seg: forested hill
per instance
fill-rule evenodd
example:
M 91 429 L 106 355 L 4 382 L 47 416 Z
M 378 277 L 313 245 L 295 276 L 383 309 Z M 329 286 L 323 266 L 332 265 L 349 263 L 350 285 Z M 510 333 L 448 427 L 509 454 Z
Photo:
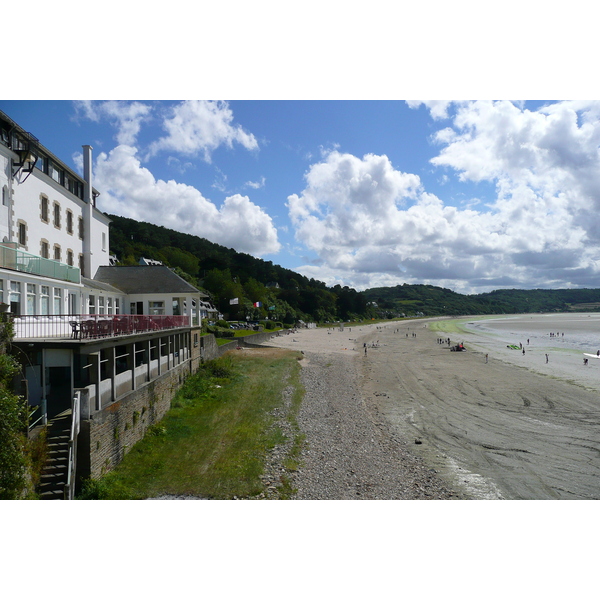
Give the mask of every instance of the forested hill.
M 451 290 L 430 285 L 402 285 L 385 288 L 373 288 L 360 293 L 351 288 L 338 286 L 329 289 L 325 283 L 311 279 L 272 263 L 219 245 L 202 238 L 151 224 L 109 214 L 111 220 L 110 250 L 124 266 L 138 264 L 140 257 L 158 260 L 171 267 L 191 283 L 208 291 L 218 309 L 233 319 L 244 319 L 247 315 L 254 319 L 271 318 L 291 324 L 299 319 L 319 322 L 377 317 L 457 315 L 494 314 L 564 311 L 600 311 L 600 289 L 547 290 L 541 289 L 531 290 L 505 289 L 482 294 L 464 295 Z M 228 304 L 231 298 L 239 298 L 239 305 Z
M 600 289 L 564 289 L 560 290 L 542 289 L 529 290 L 505 289 L 474 295 L 463 295 L 447 289 L 429 285 L 405 285 L 383 288 L 373 288 L 363 292 L 369 301 L 376 303 L 380 313 L 413 315 L 419 313 L 426 315 L 454 315 L 499 314 L 563 311 L 600 311 Z
M 121 265 L 137 265 L 141 257 L 158 260 L 175 269 L 181 276 L 210 293 L 218 309 L 233 319 L 242 319 L 248 316 L 254 319 L 272 318 L 288 323 L 293 323 L 299 319 L 307 321 L 322 321 L 348 320 L 359 317 L 371 316 L 364 295 L 350 288 L 338 286 L 329 289 L 325 283 L 307 278 L 295 272 L 272 263 L 234 250 L 193 235 L 115 215 L 108 215 L 112 221 L 110 228 L 110 252 L 115 255 Z M 230 305 L 229 300 L 239 298 L 239 305 Z M 255 307 L 254 303 L 261 303 L 261 307 Z

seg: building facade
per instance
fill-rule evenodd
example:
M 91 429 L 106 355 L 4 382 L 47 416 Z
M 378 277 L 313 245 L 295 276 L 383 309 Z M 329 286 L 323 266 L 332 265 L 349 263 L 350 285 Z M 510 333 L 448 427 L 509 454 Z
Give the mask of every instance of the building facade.
M 177 382 L 199 362 L 200 352 L 198 339 L 207 296 L 162 265 L 127 267 L 110 266 L 114 259 L 109 253 L 109 218 L 95 206 L 99 193 L 92 185 L 92 147 L 83 145 L 83 177 L 59 160 L 33 136 L 0 111 L 0 188 L 2 192 L 0 211 L 0 308 L 14 324 L 13 351 L 23 366 L 22 393 L 27 396 L 32 413 L 31 426 L 43 425 L 72 409 L 74 396 L 80 398 L 76 416 L 84 422 L 81 430 L 88 437 L 78 446 L 89 453 L 80 463 L 89 466 L 80 476 L 98 475 L 96 448 L 91 441 L 98 432 L 99 423 L 112 422 L 141 402 L 148 407 L 138 421 L 137 434 L 127 433 L 130 443 L 143 436 L 144 428 L 163 415 L 170 400 L 163 390 L 174 390 L 173 381 Z M 118 448 L 104 465 L 110 469 L 122 458 L 127 446 Z M 151 390 L 161 390 L 159 405 Z

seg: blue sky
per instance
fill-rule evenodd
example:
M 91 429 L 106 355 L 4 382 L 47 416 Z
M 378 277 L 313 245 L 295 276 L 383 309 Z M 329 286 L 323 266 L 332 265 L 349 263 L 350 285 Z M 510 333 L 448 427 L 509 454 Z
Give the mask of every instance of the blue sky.
M 29 39 L 46 39 L 49 25 L 56 27 L 47 61 L 43 51 L 13 64 L 0 92 L 0 107 L 63 160 L 79 169 L 82 144 L 92 144 L 100 209 L 188 232 L 268 260 L 333 285 L 337 283 L 361 289 L 404 283 L 430 283 L 469 293 L 505 288 L 600 287 L 600 166 L 599 161 L 600 109 L 597 101 L 468 100 L 496 98 L 598 98 L 595 82 L 595 19 L 586 17 L 590 4 L 574 0 L 565 11 L 539 11 L 538 3 L 506 2 L 492 13 L 474 0 L 422 3 L 391 11 L 389 3 L 375 0 L 363 11 L 337 3 L 307 0 L 300 5 L 265 2 L 212 5 L 179 3 L 180 10 L 139 12 L 137 5 L 107 0 L 101 10 L 61 0 L 57 5 L 42 7 L 26 22 Z M 21 47 L 23 34 L 17 26 L 6 32 L 6 47 Z M 7 22 L 21 22 L 21 9 L 15 4 L 3 8 Z M 459 98 L 458 102 L 411 100 L 420 98 Z
M 97 206 L 104 211 L 174 228 L 258 256 L 332 285 L 339 283 L 360 289 L 405 283 L 431 283 L 463 292 L 475 292 L 507 287 L 600 287 L 600 210 L 600 103 L 593 101 L 500 102 L 496 101 L 424 102 L 417 101 L 119 101 L 0 101 L 0 108 L 71 166 L 81 170 L 81 144 L 94 146 L 95 186 L 101 193 Z

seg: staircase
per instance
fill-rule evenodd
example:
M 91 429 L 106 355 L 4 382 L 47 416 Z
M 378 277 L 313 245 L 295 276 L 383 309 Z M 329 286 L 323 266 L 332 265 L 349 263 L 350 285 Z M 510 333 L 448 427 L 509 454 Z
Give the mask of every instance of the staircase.
M 48 458 L 41 475 L 38 491 L 41 500 L 65 500 L 65 486 L 67 485 L 69 464 L 69 444 L 72 416 L 72 410 L 68 409 L 58 415 L 49 422 L 47 435 Z

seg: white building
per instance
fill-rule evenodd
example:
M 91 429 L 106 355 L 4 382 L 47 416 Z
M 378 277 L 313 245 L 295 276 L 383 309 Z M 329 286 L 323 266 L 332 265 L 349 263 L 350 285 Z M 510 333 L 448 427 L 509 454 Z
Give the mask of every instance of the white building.
M 201 304 L 206 296 L 164 266 L 116 267 L 109 253 L 109 218 L 95 206 L 99 192 L 92 186 L 92 147 L 83 145 L 84 177 L 78 175 L 8 116 L 0 111 L 0 184 L 2 203 L 0 207 L 0 308 L 9 314 L 15 325 L 14 345 L 26 356 L 25 367 L 30 404 L 41 407 L 42 421 L 59 411 L 77 388 L 87 388 L 95 411 L 120 397 L 119 387 L 114 384 L 115 372 L 124 369 L 115 358 L 115 346 L 120 348 L 118 356 L 125 356 L 123 347 L 136 356 L 136 367 L 157 359 L 151 349 L 160 343 L 154 340 L 172 329 L 177 341 L 167 340 L 163 346 L 177 348 L 177 360 L 190 355 L 190 329 L 201 325 Z M 148 379 L 165 369 L 145 370 Z M 90 364 L 95 364 L 92 378 Z M 174 361 L 165 359 L 169 366 Z M 111 370 L 107 365 L 118 365 Z

